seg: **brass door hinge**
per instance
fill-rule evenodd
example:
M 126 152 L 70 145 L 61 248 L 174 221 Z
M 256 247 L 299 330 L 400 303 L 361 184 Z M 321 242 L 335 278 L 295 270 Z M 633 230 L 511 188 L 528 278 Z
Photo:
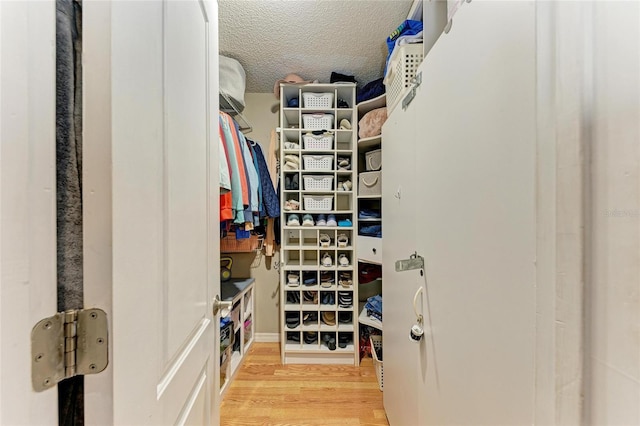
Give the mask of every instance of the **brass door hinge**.
M 39 392 L 53 387 L 62 380 L 78 375 L 95 374 L 104 370 L 108 363 L 108 326 L 106 314 L 102 309 L 87 309 L 83 310 L 70 310 L 39 321 L 33 328 L 31 334 L 32 374 L 32 384 L 35 391 Z

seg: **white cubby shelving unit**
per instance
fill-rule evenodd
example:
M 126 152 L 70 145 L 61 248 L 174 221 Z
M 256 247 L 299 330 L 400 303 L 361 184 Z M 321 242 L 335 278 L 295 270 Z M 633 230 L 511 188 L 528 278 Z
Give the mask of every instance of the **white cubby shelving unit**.
M 255 304 L 254 289 L 254 278 L 241 279 L 232 279 L 226 282 L 221 282 L 221 300 L 226 301 L 232 301 L 232 309 L 225 313 L 224 317 L 230 317 L 233 322 L 233 326 L 229 335 L 229 339 L 221 339 L 226 336 L 221 336 L 220 383 L 220 394 L 223 395 L 240 366 L 254 340 L 254 329 L 253 325 Z
M 301 85 L 282 83 L 280 98 L 280 171 L 282 214 L 281 239 L 282 266 L 281 271 L 281 351 L 283 364 L 359 364 L 356 240 L 357 232 L 356 195 L 357 175 L 357 142 L 355 96 L 355 84 L 311 84 Z M 329 222 L 329 215 L 335 216 L 336 223 L 317 225 L 321 214 Z M 300 224 L 287 224 L 291 214 L 297 215 Z M 313 225 L 303 221 L 305 215 L 312 215 Z M 287 207 L 293 199 L 298 209 L 292 210 Z M 346 258 L 347 262 L 341 265 L 340 258 Z M 332 262 L 322 262 L 328 256 Z

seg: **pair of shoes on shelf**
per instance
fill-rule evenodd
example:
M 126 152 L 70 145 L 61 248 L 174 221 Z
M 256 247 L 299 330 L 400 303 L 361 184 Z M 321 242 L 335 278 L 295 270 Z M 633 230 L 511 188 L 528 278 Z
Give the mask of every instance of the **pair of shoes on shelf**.
M 344 308 L 351 308 L 353 303 L 353 295 L 351 292 L 347 291 L 339 291 L 338 294 L 338 301 L 339 307 Z
M 320 274 L 320 279 L 321 287 L 326 288 L 328 288 L 332 286 L 335 281 L 335 276 L 333 272 L 329 271 L 322 271 Z
M 342 324 L 349 324 L 353 322 L 353 316 L 352 312 L 344 311 L 342 311 L 338 313 L 338 322 Z
M 327 226 L 327 222 L 326 217 L 324 214 L 319 214 L 316 221 L 316 226 Z
M 336 224 L 340 227 L 349 227 L 353 226 L 353 225 L 350 219 L 346 218 L 344 219 L 342 219 Z
M 288 285 L 291 286 L 297 286 L 300 284 L 299 279 L 299 274 L 297 273 L 289 273 L 287 279 Z
M 303 284 L 307 286 L 311 286 L 317 284 L 317 273 L 314 271 L 307 271 L 303 272 Z
M 303 315 L 303 324 L 307 325 L 312 324 L 317 324 L 318 320 L 318 313 L 316 312 L 305 312 Z
M 301 147 L 300 146 L 298 143 L 294 142 L 284 142 L 284 149 L 287 150 L 297 150 Z
M 318 292 L 316 291 L 304 291 L 303 294 L 303 301 L 308 304 L 317 304 L 318 300 Z
M 351 161 L 350 157 L 343 156 L 339 156 L 337 159 L 338 163 L 338 170 L 351 170 Z
M 341 191 L 351 191 L 352 187 L 352 183 L 351 181 L 347 179 L 347 180 L 338 183 L 338 190 Z
M 349 240 L 347 234 L 341 233 L 337 236 L 337 244 L 338 248 L 345 248 L 348 246 Z
M 288 173 L 285 177 L 285 190 L 298 190 L 299 188 L 299 178 L 297 174 L 289 175 Z
M 284 208 L 285 211 L 290 211 L 294 210 L 295 211 L 299 210 L 300 206 L 300 202 L 298 200 L 292 199 L 291 200 L 287 200 L 285 203 Z
M 329 235 L 324 233 L 321 233 L 319 236 L 319 243 L 320 247 L 324 247 L 325 248 L 330 247 L 331 243 L 331 239 Z
M 322 294 L 321 304 L 328 305 L 334 305 L 335 303 L 335 297 L 333 292 L 327 292 Z
M 333 266 L 333 261 L 332 256 L 328 253 L 324 253 L 322 256 L 321 260 L 322 266 L 326 267 L 330 267 Z
M 350 262 L 349 259 L 346 254 L 343 253 L 339 255 L 338 260 L 340 266 L 345 267 L 350 266 Z
M 286 312 L 285 317 L 286 327 L 292 329 L 298 327 L 300 324 L 300 317 L 298 312 Z
M 338 346 L 341 348 L 346 348 L 349 343 L 352 340 L 350 335 L 345 333 L 340 333 L 338 336 Z
M 312 344 L 317 342 L 317 332 L 313 331 L 308 331 L 303 333 L 304 335 L 303 340 L 304 338 L 304 343 L 308 344 Z
M 339 275 L 339 280 L 338 282 L 341 287 L 343 287 L 347 288 L 351 287 L 353 283 L 351 273 L 349 272 L 340 272 Z
M 290 341 L 295 343 L 299 343 L 300 341 L 300 336 L 299 332 L 288 332 L 287 335 L 287 341 Z
M 300 302 L 300 296 L 299 292 L 295 291 L 289 291 L 291 292 L 287 292 L 287 303 L 294 304 L 299 304 Z
M 324 333 L 322 337 L 323 342 L 326 344 L 329 350 L 336 350 L 336 340 L 334 336 L 330 333 Z

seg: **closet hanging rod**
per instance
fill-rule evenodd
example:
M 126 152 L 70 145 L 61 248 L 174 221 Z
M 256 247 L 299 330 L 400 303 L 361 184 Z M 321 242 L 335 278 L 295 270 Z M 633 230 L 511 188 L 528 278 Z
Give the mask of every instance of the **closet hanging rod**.
M 224 112 L 232 116 L 238 124 L 241 131 L 246 134 L 251 132 L 253 130 L 251 125 L 244 115 L 240 111 L 237 107 L 235 102 L 227 94 L 220 92 L 219 95 L 220 99 L 219 103 L 219 107 L 220 111 Z

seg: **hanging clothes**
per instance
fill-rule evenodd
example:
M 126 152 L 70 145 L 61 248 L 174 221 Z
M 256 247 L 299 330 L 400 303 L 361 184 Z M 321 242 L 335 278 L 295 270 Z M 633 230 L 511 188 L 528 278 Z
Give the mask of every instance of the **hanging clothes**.
M 253 146 L 256 156 L 257 167 L 260 174 L 260 179 L 265 215 L 272 218 L 280 216 L 280 206 L 279 199 L 275 191 L 266 161 L 260 145 L 257 143 Z
M 245 218 L 244 210 L 248 207 L 250 202 L 247 176 L 244 159 L 237 135 L 235 135 L 235 129 L 232 118 L 228 114 L 220 112 L 219 119 L 221 134 L 227 149 L 226 151 L 231 171 L 231 180 L 232 206 L 234 213 L 234 223 L 245 223 Z

